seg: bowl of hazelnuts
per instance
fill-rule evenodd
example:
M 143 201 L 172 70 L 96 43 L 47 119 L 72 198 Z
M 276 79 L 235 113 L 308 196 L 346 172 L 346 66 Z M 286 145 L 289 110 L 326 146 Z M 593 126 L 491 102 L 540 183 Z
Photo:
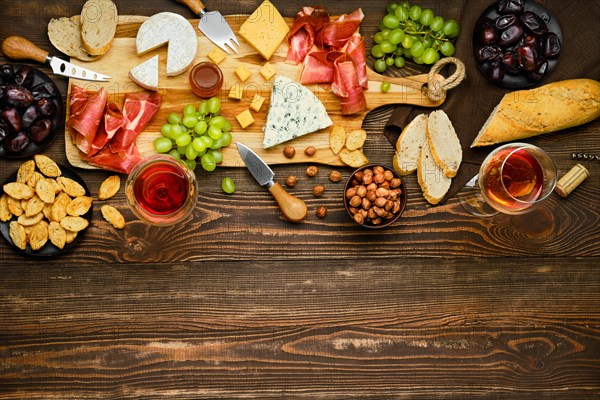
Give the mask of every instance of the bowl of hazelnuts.
M 344 194 L 344 202 L 346 209 L 355 222 L 367 228 L 378 229 L 391 225 L 398 219 L 405 209 L 407 198 L 406 185 L 397 172 L 391 168 L 384 165 L 375 165 L 371 164 L 357 169 L 346 182 Z

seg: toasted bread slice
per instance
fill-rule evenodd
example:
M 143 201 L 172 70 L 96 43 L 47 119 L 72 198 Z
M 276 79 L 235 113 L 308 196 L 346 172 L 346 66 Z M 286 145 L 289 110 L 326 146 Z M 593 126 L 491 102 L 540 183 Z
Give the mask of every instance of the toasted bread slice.
M 85 51 L 91 55 L 103 55 L 109 50 L 115 35 L 118 19 L 118 15 L 116 5 L 110 0 L 88 0 L 84 5 L 81 12 L 81 39 Z
M 441 110 L 437 110 L 430 113 L 427 126 L 427 137 L 431 148 L 431 152 L 436 162 L 444 172 L 447 177 L 455 177 L 462 161 L 462 150 L 460 141 L 449 118 L 445 112 Z
M 81 41 L 80 20 L 80 16 L 74 16 L 70 18 L 64 17 L 51 19 L 48 25 L 48 37 L 55 48 L 68 56 L 76 58 L 82 61 L 92 61 L 98 58 L 100 56 L 93 56 L 87 53 L 83 46 Z
M 431 151 L 431 147 L 428 141 L 426 141 L 419 152 L 417 175 L 418 181 L 421 187 L 424 196 L 427 201 L 432 204 L 437 204 L 443 199 L 450 187 L 451 183 L 451 178 L 447 177 L 436 162 Z
M 396 144 L 396 151 L 393 160 L 393 168 L 401 175 L 407 175 L 417 170 L 419 154 L 423 145 L 427 140 L 426 132 L 428 117 L 424 114 L 420 114 L 409 123 L 403 130 Z

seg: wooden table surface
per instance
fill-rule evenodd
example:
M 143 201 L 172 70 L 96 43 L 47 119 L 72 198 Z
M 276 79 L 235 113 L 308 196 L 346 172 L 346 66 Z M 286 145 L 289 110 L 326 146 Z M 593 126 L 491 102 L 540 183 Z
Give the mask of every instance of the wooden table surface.
M 218 169 L 212 173 L 197 171 L 200 197 L 191 221 L 173 228 L 152 228 L 136 220 L 128 208 L 122 190 L 113 201 L 129 221 L 125 229 L 118 232 L 107 225 L 96 206 L 91 227 L 75 250 L 55 260 L 26 259 L 0 241 L 0 399 L 181 398 L 476 399 L 597 399 L 600 395 L 600 162 L 586 162 L 592 176 L 566 200 L 553 194 L 543 208 L 521 217 L 475 218 L 465 212 L 455 198 L 440 207 L 430 207 L 423 199 L 414 176 L 408 177 L 409 204 L 398 224 L 378 232 L 360 229 L 348 218 L 341 202 L 342 185 L 327 182 L 327 166 L 312 181 L 304 176 L 305 164 L 274 167 L 280 180 L 291 174 L 303 177 L 293 192 L 307 202 L 310 214 L 304 223 L 294 225 L 283 220 L 271 196 L 257 185 L 245 169 Z M 52 49 L 45 32 L 50 17 L 77 15 L 84 1 L 0 0 L 0 40 L 11 34 L 23 35 L 46 49 Z M 583 150 L 600 155 L 600 119 L 589 124 L 532 140 L 550 153 L 562 175 L 574 164 L 569 153 Z M 393 148 L 381 132 L 393 108 L 385 106 L 369 114 L 364 125 L 370 135 L 364 152 L 375 162 L 391 163 Z M 188 8 L 169 0 L 116 0 L 120 14 L 149 15 L 168 10 L 193 18 Z M 384 13 L 385 2 L 323 1 L 333 13 L 347 13 L 360 6 L 367 14 L 362 31 L 371 36 Z M 260 0 L 214 1 L 206 5 L 225 14 L 249 14 Z M 422 1 L 423 5 L 439 10 L 448 18 L 457 15 L 456 2 Z M 66 164 L 62 133 L 44 153 Z M 108 171 L 79 171 L 94 193 Z M 305 1 L 273 1 L 285 16 L 293 16 Z M 220 180 L 227 175 L 235 179 L 238 191 L 231 197 L 220 191 Z M 18 161 L 0 159 L 0 180 L 4 181 L 19 165 Z M 322 183 L 328 188 L 321 199 L 310 194 L 313 183 Z M 598 2 L 581 1 L 581 12 L 598 11 Z M 319 204 L 328 207 L 329 215 L 321 221 L 313 214 Z M 67 79 L 54 78 L 64 96 Z

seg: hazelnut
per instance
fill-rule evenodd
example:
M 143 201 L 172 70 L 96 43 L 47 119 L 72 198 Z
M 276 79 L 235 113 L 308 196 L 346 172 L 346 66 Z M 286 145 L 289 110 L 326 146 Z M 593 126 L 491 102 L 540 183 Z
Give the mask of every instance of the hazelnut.
M 334 170 L 329 173 L 329 179 L 330 181 L 335 183 L 340 182 L 343 178 L 341 173 L 337 171 Z
M 295 187 L 298 181 L 297 177 L 292 175 L 291 175 L 287 177 L 285 181 L 286 186 L 291 187 Z
M 382 197 L 387 198 L 388 194 L 389 194 L 389 190 L 384 188 L 378 188 L 376 191 L 377 198 L 378 197 Z
M 378 173 L 373 176 L 373 182 L 377 184 L 380 184 L 384 182 L 385 180 L 384 174 L 380 173 Z
M 311 157 L 314 156 L 317 150 L 316 149 L 314 146 L 310 146 L 306 148 L 305 148 L 304 152 L 307 156 Z
M 380 166 L 375 166 L 373 169 L 373 174 L 383 174 L 384 172 L 384 168 Z
M 399 202 L 395 202 L 393 207 L 391 211 L 394 214 L 398 213 L 400 210 L 401 206 Z
M 368 185 L 373 182 L 373 174 L 371 173 L 364 173 L 362 179 L 363 184 Z
M 322 185 L 315 185 L 312 190 L 312 194 L 317 197 L 318 197 L 322 196 L 325 190 L 325 187 Z
M 367 190 L 370 191 L 376 191 L 376 190 L 378 187 L 376 183 L 372 183 L 368 185 L 367 186 Z
M 377 198 L 375 191 L 376 190 L 368 190 L 367 193 L 366 197 L 369 201 L 374 202 Z
M 351 188 L 347 189 L 345 196 L 348 199 L 350 199 L 356 195 L 356 189 L 354 188 Z
M 382 208 L 386 206 L 388 200 L 382 197 L 378 197 L 375 201 L 375 205 L 380 208 Z
M 372 219 L 371 222 L 373 225 L 377 225 L 381 224 L 381 219 L 379 216 L 378 218 Z
M 290 158 L 290 159 L 294 157 L 296 152 L 295 148 L 290 146 L 286 146 L 283 151 L 283 153 L 286 158 Z
M 368 218 L 373 219 L 377 218 L 377 214 L 375 212 L 373 208 L 372 208 L 368 210 L 367 209 L 367 214 Z
M 362 198 L 356 195 L 355 196 L 351 198 L 349 202 L 350 206 L 355 207 L 359 207 L 362 203 Z
M 364 169 L 363 172 L 362 170 L 363 174 L 369 174 L 373 175 L 373 170 L 366 168 L 368 169 Z
M 394 216 L 395 215 L 390 212 L 386 212 L 386 214 L 382 217 L 385 219 L 390 219 L 394 217 Z
M 391 181 L 394 177 L 394 176 L 391 170 L 386 170 L 384 173 L 385 180 L 387 181 Z
M 307 176 L 312 177 L 316 176 L 318 173 L 318 167 L 313 165 L 314 166 L 309 166 L 306 168 L 306 172 Z
M 379 187 L 382 188 L 389 189 L 390 187 L 390 186 L 389 182 L 385 181 L 381 183 L 380 182 Z
M 356 194 L 361 197 L 361 198 L 366 196 L 367 192 L 367 191 L 366 187 L 361 185 L 356 187 Z
M 364 173 L 363 171 L 359 171 L 355 173 L 354 176 L 355 179 L 360 181 L 361 179 L 362 181 L 362 176 L 363 178 Z
M 319 218 L 325 218 L 327 214 L 327 208 L 323 206 L 319 206 L 316 211 L 316 216 Z
M 398 196 L 396 192 L 394 191 L 390 191 L 388 196 L 390 199 L 391 200 L 396 200 Z
M 353 217 L 355 221 L 359 224 L 363 224 L 364 223 L 364 219 L 362 215 L 357 213 Z
M 352 215 L 356 214 L 358 212 L 360 212 L 358 211 L 360 210 L 355 207 L 348 207 L 348 209 Z
M 356 179 L 353 179 L 351 183 L 352 186 L 357 186 L 361 183 Z
M 363 209 L 359 209 L 358 212 L 361 215 L 366 219 L 368 217 L 368 213 L 367 210 Z
M 362 207 L 364 210 L 368 210 L 371 206 L 371 202 L 366 198 L 363 198 L 362 201 Z
M 381 217 L 387 213 L 387 211 L 386 210 L 376 206 L 372 207 L 377 215 L 377 216 Z
M 393 189 L 397 188 L 401 186 L 401 180 L 397 178 L 395 178 L 390 181 L 390 187 Z
M 389 200 L 387 200 L 386 205 L 385 203 L 384 209 L 389 212 L 390 211 L 392 210 L 394 204 L 395 203 Z

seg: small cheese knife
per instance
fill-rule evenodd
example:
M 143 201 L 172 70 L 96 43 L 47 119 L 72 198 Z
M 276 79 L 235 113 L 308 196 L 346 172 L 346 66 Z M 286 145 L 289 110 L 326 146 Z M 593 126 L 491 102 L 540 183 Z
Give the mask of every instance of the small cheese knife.
M 107 81 L 110 77 L 76 65 L 53 56 L 30 41 L 20 36 L 8 36 L 2 44 L 2 52 L 9 58 L 17 60 L 31 60 L 47 64 L 50 66 L 55 74 L 77 79 L 93 81 Z
M 244 144 L 237 142 L 237 147 L 241 157 L 249 171 L 261 186 L 266 186 L 278 204 L 285 217 L 292 222 L 300 222 L 307 216 L 307 207 L 304 201 L 290 194 L 278 183 L 273 180 L 275 174 L 270 168 L 260 157 Z

